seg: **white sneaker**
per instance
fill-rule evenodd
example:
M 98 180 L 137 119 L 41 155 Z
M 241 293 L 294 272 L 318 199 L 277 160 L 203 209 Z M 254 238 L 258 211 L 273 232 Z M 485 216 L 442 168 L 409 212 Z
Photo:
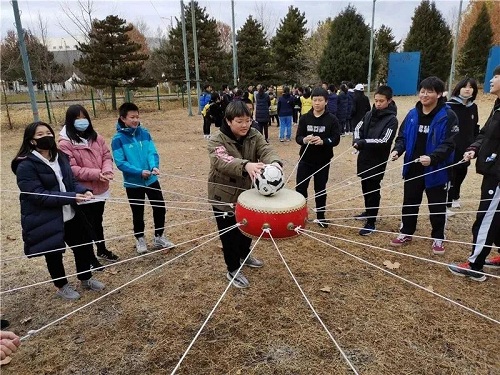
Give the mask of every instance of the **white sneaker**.
M 80 298 L 80 294 L 72 288 L 69 284 L 65 284 L 63 287 L 59 288 L 56 294 L 64 299 L 69 300 L 76 300 Z
M 92 278 L 88 280 L 82 280 L 81 283 L 83 289 L 91 290 L 96 291 L 100 291 L 104 289 L 105 287 L 105 285 L 101 282 L 93 278 Z
M 176 246 L 166 237 L 162 235 L 163 236 L 155 236 L 153 240 L 153 246 L 156 248 L 172 248 Z
M 454 208 L 460 208 L 461 206 L 460 202 L 457 198 L 457 200 L 453 200 L 452 203 L 451 207 Z
M 138 254 L 143 254 L 147 252 L 148 252 L 148 250 L 146 242 L 144 236 L 142 237 L 136 238 L 136 249 Z

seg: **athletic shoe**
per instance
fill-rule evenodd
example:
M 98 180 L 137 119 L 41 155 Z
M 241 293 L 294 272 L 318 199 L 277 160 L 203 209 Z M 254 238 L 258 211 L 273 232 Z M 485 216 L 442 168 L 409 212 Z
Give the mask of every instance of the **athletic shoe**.
M 153 240 L 153 246 L 156 248 L 172 248 L 176 246 L 166 237 L 162 235 L 163 236 L 155 236 Z
M 284 139 L 281 139 L 278 141 L 283 142 L 284 142 Z
M 232 272 L 227 272 L 226 276 L 228 280 L 232 281 L 233 286 L 237 287 L 238 288 L 248 288 L 249 286 L 249 282 L 246 278 L 242 273 L 240 270 L 240 272 L 236 274 L 237 270 Z
M 447 267 L 452 273 L 458 276 L 464 277 L 468 277 L 472 280 L 475 281 L 482 282 L 486 280 L 486 276 L 475 271 L 471 269 L 470 265 L 467 261 L 466 263 L 458 264 L 451 264 Z M 481 269 L 480 272 L 484 272 Z
M 117 255 L 110 251 L 106 249 L 101 251 L 98 250 L 97 253 L 97 258 L 111 262 L 116 262 L 119 258 Z
M 360 214 L 354 216 L 354 219 L 357 220 L 366 220 L 367 216 L 368 216 L 366 211 L 365 211 Z
M 412 241 L 412 236 L 407 235 L 400 233 L 397 237 L 390 242 L 390 245 L 393 246 L 398 247 L 403 245 Z
M 82 280 L 81 283 L 82 288 L 84 289 L 96 291 L 100 291 L 104 289 L 105 287 L 105 285 L 101 282 L 95 279 L 92 278 L 88 280 Z
M 359 231 L 359 235 L 364 236 L 368 236 L 372 234 L 375 229 L 375 224 L 368 223 Z
M 290 142 L 292 140 L 288 138 L 287 137 L 286 142 Z
M 248 266 L 254 268 L 260 268 L 262 267 L 264 263 L 260 260 L 254 257 L 250 256 L 246 259 L 246 261 L 244 262 L 245 259 L 241 258 L 240 259 L 240 265 L 243 264 L 246 266 Z
M 489 259 L 486 259 L 485 262 L 484 267 L 495 268 L 500 268 L 500 256 L 496 256 Z
M 102 271 L 104 270 L 103 265 L 96 259 L 92 259 L 90 263 L 90 270 L 93 271 Z
M 451 211 L 453 210 L 447 209 L 446 208 L 446 213 L 447 217 L 450 217 L 455 215 L 455 212 Z
M 65 284 L 61 289 L 60 287 L 56 293 L 56 294 L 64 299 L 69 300 L 76 300 L 80 298 L 80 294 L 73 289 L 69 284 Z
M 460 202 L 457 198 L 457 200 L 452 200 L 452 204 L 451 207 L 454 208 L 460 208 L 461 206 Z
M 446 252 L 445 251 L 444 245 L 442 240 L 434 240 L 432 247 L 432 250 L 433 254 L 438 255 L 442 255 Z
M 147 252 L 148 252 L 148 250 L 146 242 L 144 236 L 137 238 L 136 239 L 136 249 L 138 254 L 143 254 Z

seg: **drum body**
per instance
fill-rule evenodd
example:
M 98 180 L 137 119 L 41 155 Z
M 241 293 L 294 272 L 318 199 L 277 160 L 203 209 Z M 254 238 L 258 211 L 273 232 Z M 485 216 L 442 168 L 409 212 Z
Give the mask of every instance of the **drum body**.
M 270 229 L 270 233 L 274 239 L 282 239 L 297 236 L 298 234 L 294 229 L 298 226 L 304 228 L 307 220 L 307 208 L 305 198 L 299 193 L 293 190 L 283 188 L 272 196 L 263 196 L 255 189 L 251 189 L 243 192 L 238 198 L 235 210 L 236 221 L 243 224 L 239 227 L 242 232 L 253 237 L 259 237 L 264 229 Z M 264 233 L 262 238 L 270 238 L 269 233 Z

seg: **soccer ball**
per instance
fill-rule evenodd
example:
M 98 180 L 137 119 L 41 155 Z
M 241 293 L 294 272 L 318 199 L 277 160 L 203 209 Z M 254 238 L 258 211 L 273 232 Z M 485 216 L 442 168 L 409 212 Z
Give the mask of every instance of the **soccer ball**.
M 259 193 L 265 196 L 270 196 L 274 194 L 280 190 L 284 186 L 283 175 L 281 169 L 274 165 L 267 164 L 264 168 L 261 174 L 257 174 L 254 183 L 255 188 L 257 189 Z

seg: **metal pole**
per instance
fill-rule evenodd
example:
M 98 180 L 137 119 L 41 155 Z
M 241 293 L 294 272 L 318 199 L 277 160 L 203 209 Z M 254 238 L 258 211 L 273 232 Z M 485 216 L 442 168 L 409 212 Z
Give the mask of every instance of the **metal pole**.
M 449 80 L 448 85 L 448 98 L 452 97 L 451 96 L 452 91 L 453 87 L 452 88 L 454 78 L 455 66 L 456 57 L 459 32 L 461 19 L 461 16 L 463 0 L 460 0 L 459 7 L 455 36 L 453 44 L 452 60 L 451 64 Z
M 238 84 L 238 70 L 237 49 L 236 38 L 235 23 L 234 2 L 234 0 L 231 0 L 232 16 L 232 38 L 233 60 L 233 85 L 236 87 Z
M 48 112 L 49 124 L 52 124 L 52 120 L 51 115 L 49 103 L 47 92 L 47 90 L 44 90 L 44 95 L 46 104 L 47 112 Z
M 18 37 L 20 50 L 23 63 L 23 67 L 25 74 L 29 94 L 30 98 L 33 115 L 34 122 L 39 122 L 39 115 L 36 100 L 31 72 L 28 55 L 25 42 L 24 35 L 24 31 L 22 27 L 17 0 L 12 0 L 12 4 L 13 8 L 16 26 Z
M 95 119 L 96 117 L 96 113 L 95 102 L 93 93 L 93 89 L 91 87 L 90 92 L 92 105 L 93 111 L 93 115 Z
M 201 93 L 200 85 L 199 68 L 198 54 L 197 31 L 196 24 L 195 5 L 194 0 L 192 0 L 191 3 L 192 28 L 193 38 L 194 57 L 195 61 L 195 69 L 196 85 L 196 89 L 198 101 L 198 115 L 200 115 L 202 109 L 200 106 L 200 100 L 199 100 Z
M 180 0 L 181 10 L 181 21 L 182 29 L 183 45 L 184 55 L 185 71 L 187 90 L 188 114 L 189 116 L 193 116 L 192 111 L 192 104 L 190 79 L 189 66 L 188 57 L 187 40 L 186 31 L 185 16 L 184 5 L 183 0 Z
M 372 15 L 371 25 L 370 40 L 369 64 L 368 73 L 368 81 L 367 94 L 369 98 L 370 96 L 371 87 L 372 71 L 373 52 L 374 48 L 374 24 L 375 6 L 376 0 L 373 0 Z
M 159 85 L 156 86 L 157 102 L 157 106 L 158 110 L 161 110 L 160 103 L 160 98 Z

